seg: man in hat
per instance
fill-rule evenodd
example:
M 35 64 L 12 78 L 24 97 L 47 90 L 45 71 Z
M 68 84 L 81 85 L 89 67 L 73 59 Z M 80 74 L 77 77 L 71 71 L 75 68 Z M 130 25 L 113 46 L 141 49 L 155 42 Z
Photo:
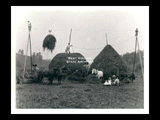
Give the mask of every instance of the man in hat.
M 116 77 L 114 74 L 112 77 L 112 83 L 115 81 Z
M 119 82 L 118 75 L 113 83 L 115 85 L 119 86 Z
M 117 75 L 117 78 L 114 74 L 112 78 L 113 80 L 113 85 L 115 85 L 119 86 L 119 80 Z
M 72 47 L 72 44 L 71 46 L 69 42 L 65 50 L 66 53 L 70 53 L 70 47 Z
M 37 71 L 35 72 L 39 71 L 39 68 L 38 68 L 36 63 L 35 63 L 31 66 L 33 66 L 33 70 Z
M 38 76 L 38 74 L 37 74 L 39 70 L 39 68 L 38 68 L 36 63 L 35 63 L 32 65 L 33 67 L 34 74 L 33 72 L 34 79 L 35 78 L 39 77 Z

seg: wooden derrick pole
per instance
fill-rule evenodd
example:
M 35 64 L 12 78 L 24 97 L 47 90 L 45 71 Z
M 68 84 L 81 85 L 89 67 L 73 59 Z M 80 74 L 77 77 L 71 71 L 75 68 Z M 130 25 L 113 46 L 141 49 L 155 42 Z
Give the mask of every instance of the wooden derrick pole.
M 69 52 L 70 54 L 70 50 L 71 44 L 70 46 L 71 38 L 72 28 L 70 31 L 69 41 L 68 46 L 69 44 Z
M 70 31 L 69 41 L 69 45 L 70 45 L 71 39 L 72 28 Z
M 27 57 L 28 49 L 29 43 L 30 41 L 30 52 L 31 66 L 31 72 L 32 70 L 32 56 L 31 43 L 30 30 L 31 32 L 31 24 L 28 20 L 28 24 L 29 34 L 27 43 L 26 54 L 24 64 L 23 74 L 23 78 L 24 78 L 26 65 Z
M 31 42 L 30 32 L 29 30 L 29 34 L 30 46 L 30 56 L 31 68 L 31 72 L 32 70 L 32 55 Z
M 135 53 L 133 67 L 133 75 L 135 71 L 135 67 L 136 53 L 136 49 L 138 45 L 138 47 L 139 57 L 141 66 L 142 74 L 142 78 L 143 76 L 143 67 L 142 58 L 141 57 L 143 56 L 141 56 L 139 44 L 138 39 L 138 28 L 136 28 L 135 33 L 136 31 L 135 37 L 136 35 L 135 48 Z
M 142 58 L 140 51 L 139 42 L 137 40 L 138 44 L 138 48 L 140 61 L 142 73 L 142 78 L 143 76 L 143 71 L 144 73 L 143 69 L 143 65 L 142 60 L 141 56 Z
M 133 65 L 133 75 L 135 72 L 135 66 L 136 54 L 137 43 L 138 37 L 137 39 L 138 33 L 138 28 L 136 28 L 135 33 L 136 31 L 135 37 L 136 35 L 135 48 L 135 52 Z
M 25 70 L 26 66 L 27 56 L 28 49 L 29 39 L 28 40 L 27 45 L 25 58 L 24 65 L 23 73 L 23 77 L 24 79 Z
M 106 32 L 106 45 L 108 45 L 107 34 Z
M 71 44 L 70 46 L 71 38 L 72 29 L 71 28 L 69 38 L 69 42 L 66 48 L 65 52 L 70 54 L 70 47 L 72 46 L 73 47 Z

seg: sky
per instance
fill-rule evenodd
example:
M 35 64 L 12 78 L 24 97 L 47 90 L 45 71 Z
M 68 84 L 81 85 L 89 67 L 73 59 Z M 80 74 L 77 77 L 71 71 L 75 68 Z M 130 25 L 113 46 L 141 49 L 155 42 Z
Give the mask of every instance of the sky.
M 135 31 L 137 27 L 139 32 L 138 34 L 138 38 L 140 50 L 144 50 L 145 46 L 145 41 L 148 41 L 149 37 L 149 7 L 145 6 L 11 6 L 11 33 L 12 45 L 15 49 L 16 54 L 19 49 L 23 49 L 26 55 L 26 51 L 29 31 L 28 30 L 28 21 L 30 21 L 32 26 L 31 31 L 32 52 L 41 52 L 43 59 L 52 59 L 56 54 L 60 53 L 65 52 L 65 48 L 66 48 L 69 41 L 70 30 L 72 29 L 71 40 L 71 44 L 74 47 L 70 49 L 71 53 L 76 52 L 80 53 L 90 62 L 99 54 L 106 45 L 106 39 L 111 46 L 121 55 L 122 55 L 128 52 L 133 52 L 135 49 Z M 55 36 L 56 40 L 57 40 L 55 48 L 52 52 L 45 50 L 44 52 L 42 47 L 44 38 L 49 34 L 48 30 L 52 30 L 51 34 Z M 30 52 L 29 50 L 27 56 Z

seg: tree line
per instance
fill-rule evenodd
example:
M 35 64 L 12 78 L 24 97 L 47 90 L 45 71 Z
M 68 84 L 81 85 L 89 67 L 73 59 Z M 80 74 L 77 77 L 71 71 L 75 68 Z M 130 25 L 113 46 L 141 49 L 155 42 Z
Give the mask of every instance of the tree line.
M 128 52 L 124 54 L 123 53 L 122 57 L 124 61 L 125 61 L 127 65 L 129 70 L 132 71 L 133 70 L 133 66 L 134 60 L 135 52 L 128 53 Z M 141 70 L 141 65 L 140 61 L 139 52 L 136 53 L 135 66 L 135 70 L 136 72 L 140 70 Z M 140 50 L 141 57 L 142 59 L 142 63 L 143 65 L 142 65 L 144 69 L 144 51 L 145 50 Z
M 126 63 L 128 67 L 128 70 L 131 71 L 133 70 L 133 66 L 134 60 L 135 52 L 131 52 L 131 53 L 128 52 L 122 55 L 121 56 Z M 141 70 L 141 65 L 139 56 L 139 52 L 136 53 L 135 66 L 135 71 L 137 71 Z M 42 56 L 41 52 L 36 52 L 38 53 L 34 52 L 33 53 L 32 57 L 34 62 L 34 60 L 42 61 L 43 60 L 43 56 Z M 140 50 L 142 61 L 143 64 L 144 62 L 144 50 Z M 24 55 L 24 50 L 19 49 L 18 54 L 20 54 Z M 144 68 L 144 65 L 143 66 Z
M 36 52 L 38 53 L 34 52 L 33 51 L 32 57 L 33 59 L 42 60 L 43 60 L 43 55 L 42 57 L 41 52 Z M 20 54 L 24 55 L 24 50 L 23 49 L 19 49 L 18 52 L 18 54 Z

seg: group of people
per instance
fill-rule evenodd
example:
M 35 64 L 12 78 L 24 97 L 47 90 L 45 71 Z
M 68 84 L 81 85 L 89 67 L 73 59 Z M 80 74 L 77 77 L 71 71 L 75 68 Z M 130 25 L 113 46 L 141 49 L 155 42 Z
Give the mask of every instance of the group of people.
M 119 85 L 119 81 L 118 76 L 117 78 L 114 74 L 113 76 L 108 78 L 109 79 L 105 81 L 104 85 L 111 85 L 109 86 L 114 85 L 120 86 Z

